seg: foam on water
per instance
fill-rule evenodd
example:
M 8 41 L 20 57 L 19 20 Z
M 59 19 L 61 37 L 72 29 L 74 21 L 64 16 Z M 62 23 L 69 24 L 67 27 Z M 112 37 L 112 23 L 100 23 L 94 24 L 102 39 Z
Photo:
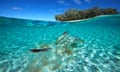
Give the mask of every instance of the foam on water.
M 120 16 L 118 15 L 114 15 L 112 16 L 103 16 L 80 22 L 73 23 L 69 23 L 61 22 L 63 23 L 57 22 L 53 22 L 25 21 L 21 21 L 22 25 L 20 23 L 16 26 L 16 22 L 18 23 L 19 21 L 11 22 L 5 24 L 0 22 L 0 72 L 120 72 L 120 20 L 119 22 Z M 67 47 L 64 47 L 64 43 L 57 46 L 55 44 L 56 39 L 61 36 L 63 32 L 68 31 L 69 35 L 73 37 L 77 37 L 85 41 L 84 42 L 83 44 L 76 47 L 75 43 L 74 45 L 73 43 L 72 50 L 71 47 L 64 53 L 61 52 Z M 35 48 L 44 47 L 42 46 L 47 46 L 52 48 L 54 48 L 46 52 L 33 53 L 29 51 L 30 49 Z

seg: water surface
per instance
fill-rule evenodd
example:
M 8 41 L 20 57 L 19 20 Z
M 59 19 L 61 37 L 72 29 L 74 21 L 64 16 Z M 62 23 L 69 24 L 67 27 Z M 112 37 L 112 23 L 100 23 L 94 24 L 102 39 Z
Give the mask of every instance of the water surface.
M 0 18 L 0 72 L 120 72 L 120 15 L 107 15 L 105 16 L 101 16 L 87 20 L 79 22 L 67 23 L 69 22 L 52 22 L 40 21 L 28 20 L 18 19 L 4 18 Z M 53 50 L 58 51 L 63 49 L 59 49 L 59 46 L 56 47 L 55 42 L 57 38 L 61 36 L 66 30 L 71 37 L 77 37 L 85 41 L 81 45 L 74 48 L 70 54 L 66 54 L 66 53 L 61 55 L 57 54 L 58 53 Z M 33 53 L 29 51 L 30 49 L 35 48 L 39 48 L 43 46 L 48 46 L 53 48 L 53 49 L 46 52 Z

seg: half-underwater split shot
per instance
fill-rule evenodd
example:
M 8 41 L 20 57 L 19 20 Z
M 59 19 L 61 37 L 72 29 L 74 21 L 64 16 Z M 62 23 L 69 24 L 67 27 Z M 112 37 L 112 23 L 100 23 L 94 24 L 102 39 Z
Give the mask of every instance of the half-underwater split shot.
M 118 0 L 63 0 L 0 0 L 0 72 L 120 72 L 120 1 Z

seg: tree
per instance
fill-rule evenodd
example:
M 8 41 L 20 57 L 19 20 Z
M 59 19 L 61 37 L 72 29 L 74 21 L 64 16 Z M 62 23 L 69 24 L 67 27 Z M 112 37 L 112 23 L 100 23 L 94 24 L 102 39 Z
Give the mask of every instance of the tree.
M 72 20 L 77 19 L 79 15 L 79 10 L 75 9 L 70 9 L 66 11 L 65 11 L 64 15 L 67 17 L 68 17 Z
M 107 8 L 103 10 L 104 14 L 117 14 L 118 13 L 116 9 L 111 8 Z
M 98 7 L 93 7 L 93 8 L 85 10 L 84 10 L 70 9 L 66 11 L 62 14 L 58 15 L 55 16 L 55 19 L 59 21 L 65 21 L 74 20 L 83 19 L 90 18 L 96 16 L 101 15 L 105 14 L 103 15 L 110 14 L 118 14 L 118 11 L 116 9 L 110 8 L 102 9 Z

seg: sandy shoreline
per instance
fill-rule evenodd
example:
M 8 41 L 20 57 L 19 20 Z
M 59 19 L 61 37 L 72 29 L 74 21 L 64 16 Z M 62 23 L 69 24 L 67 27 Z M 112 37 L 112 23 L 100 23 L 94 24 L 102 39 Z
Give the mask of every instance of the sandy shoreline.
M 101 15 L 97 16 L 85 19 L 76 20 L 64 21 L 60 21 L 63 22 L 78 22 L 87 20 L 98 17 L 111 16 L 109 15 Z
M 98 17 L 111 16 L 113 15 L 99 15 L 97 16 L 85 19 L 76 20 L 64 21 L 58 21 L 61 22 L 78 22 L 87 20 Z M 116 14 L 119 15 L 120 15 L 120 14 Z M 56 20 L 56 22 L 57 22 L 57 21 Z
M 64 22 L 78 22 L 87 20 L 89 19 L 79 19 L 81 20 L 77 20 L 65 21 L 61 21 Z
M 90 18 L 85 19 L 76 20 L 64 21 L 60 21 L 63 22 L 78 22 L 88 20 L 92 18 Z M 91 17 L 93 18 L 95 17 Z

